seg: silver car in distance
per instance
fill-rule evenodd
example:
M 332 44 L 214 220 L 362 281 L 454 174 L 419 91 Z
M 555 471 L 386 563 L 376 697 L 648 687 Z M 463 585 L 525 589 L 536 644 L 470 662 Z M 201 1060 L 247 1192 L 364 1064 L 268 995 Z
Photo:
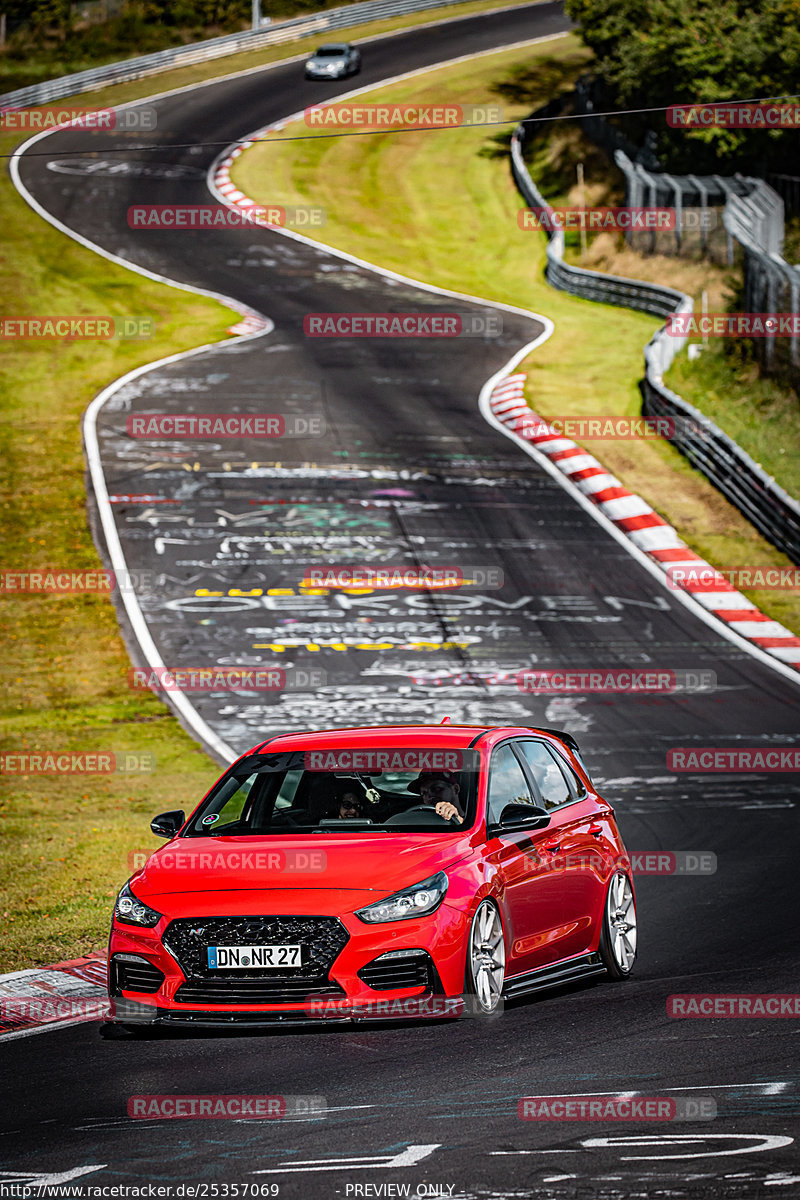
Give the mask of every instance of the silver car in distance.
M 348 43 L 331 43 L 319 47 L 305 63 L 305 78 L 310 79 L 337 79 L 358 73 L 361 68 L 361 59 L 360 50 Z

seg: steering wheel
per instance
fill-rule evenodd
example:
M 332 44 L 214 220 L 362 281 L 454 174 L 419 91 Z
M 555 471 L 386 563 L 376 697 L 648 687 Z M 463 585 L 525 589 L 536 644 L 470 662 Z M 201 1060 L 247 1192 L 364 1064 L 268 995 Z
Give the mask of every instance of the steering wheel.
M 448 818 L 443 817 L 435 811 L 434 807 L 426 805 L 417 805 L 403 811 L 394 815 L 383 823 L 387 825 L 394 824 L 401 825 L 406 823 L 405 818 L 410 817 L 414 814 L 418 815 L 409 823 L 417 823 L 419 820 L 419 815 L 423 814 L 434 823 L 441 823 L 447 825 L 451 823 Z M 422 824 L 427 824 L 427 821 L 423 821 Z

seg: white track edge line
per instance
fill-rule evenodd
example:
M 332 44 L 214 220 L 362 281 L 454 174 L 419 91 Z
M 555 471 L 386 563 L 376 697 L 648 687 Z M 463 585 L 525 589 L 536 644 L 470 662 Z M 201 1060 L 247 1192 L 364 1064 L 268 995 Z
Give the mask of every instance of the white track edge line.
M 42 206 L 28 190 L 19 175 L 19 158 L 15 157 L 10 164 L 12 182 L 23 199 L 41 217 L 67 236 L 101 257 L 137 274 L 177 289 L 216 300 L 243 317 L 252 316 L 264 322 L 264 329 L 175 353 L 133 369 L 106 386 L 90 403 L 85 411 L 82 424 L 86 456 L 107 548 L 113 569 L 121 575 L 128 570 L 108 495 L 108 490 L 102 467 L 96 428 L 98 411 L 108 399 L 128 382 L 165 364 L 266 335 L 275 328 L 271 319 L 232 297 L 176 281 L 121 258 L 72 230 Z M 158 694 L 189 726 L 201 740 L 226 762 L 232 762 L 238 754 L 215 733 L 194 707 L 182 691 Z M 121 598 L 133 631 L 149 668 L 165 667 L 157 650 L 137 597 L 131 589 L 121 589 Z M 19 153 L 55 131 L 48 130 L 35 135 L 24 143 Z

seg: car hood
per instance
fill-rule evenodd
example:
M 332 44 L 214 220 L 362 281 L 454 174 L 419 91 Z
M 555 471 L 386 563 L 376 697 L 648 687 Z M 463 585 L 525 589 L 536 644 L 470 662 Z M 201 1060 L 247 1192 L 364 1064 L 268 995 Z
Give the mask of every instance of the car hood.
M 346 65 L 346 56 L 342 55 L 337 57 L 325 56 L 321 58 L 313 57 L 309 60 L 307 65 L 311 65 L 315 67 L 330 66 L 340 67 Z
M 144 903 L 164 895 L 246 891 L 295 892 L 359 892 L 371 897 L 384 896 L 425 879 L 472 853 L 469 834 L 398 834 L 368 839 L 354 835 L 308 836 L 176 838 L 156 851 L 130 882 L 136 894 Z

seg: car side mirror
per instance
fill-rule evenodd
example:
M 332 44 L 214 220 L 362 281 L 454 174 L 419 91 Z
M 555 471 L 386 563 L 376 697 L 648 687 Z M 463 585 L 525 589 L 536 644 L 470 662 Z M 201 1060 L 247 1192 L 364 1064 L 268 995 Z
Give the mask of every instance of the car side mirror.
M 501 812 L 498 829 L 502 832 L 542 828 L 548 825 L 550 821 L 550 814 L 544 809 L 533 805 L 513 802 L 506 805 Z
M 164 838 L 171 838 L 178 832 L 185 822 L 185 815 L 183 810 L 171 810 L 154 817 L 150 825 L 151 830 L 156 836 Z

